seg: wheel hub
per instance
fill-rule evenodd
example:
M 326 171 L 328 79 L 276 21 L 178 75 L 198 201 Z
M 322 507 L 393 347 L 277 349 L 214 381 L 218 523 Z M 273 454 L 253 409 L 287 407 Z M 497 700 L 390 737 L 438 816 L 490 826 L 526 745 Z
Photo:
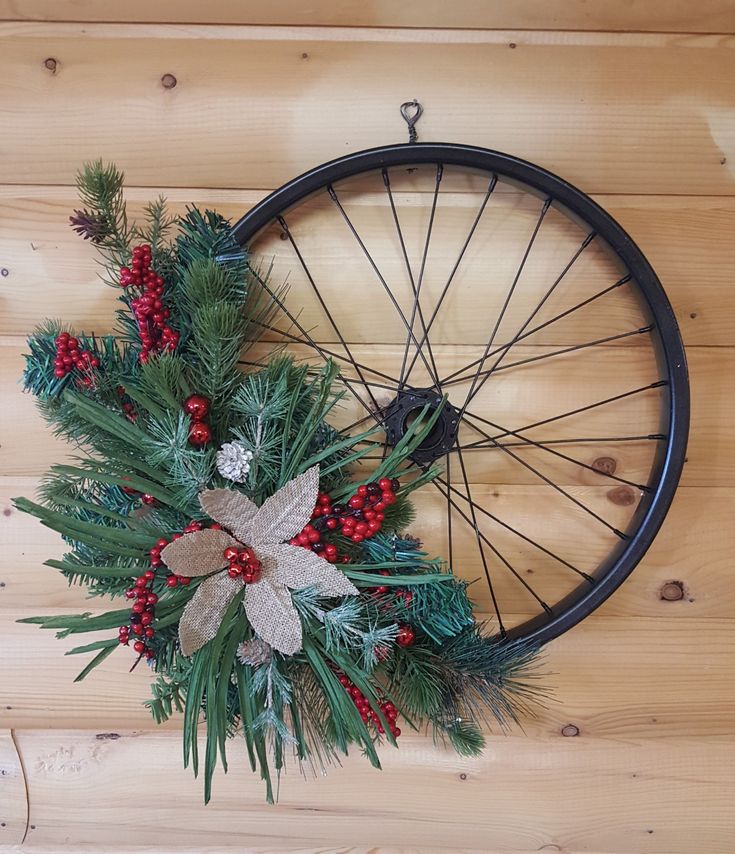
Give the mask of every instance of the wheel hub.
M 407 389 L 400 391 L 387 408 L 387 415 L 384 421 L 388 443 L 394 447 L 407 432 L 413 422 L 428 405 L 430 415 L 440 410 L 432 429 L 410 457 L 418 465 L 428 465 L 446 455 L 455 444 L 460 420 L 460 412 L 433 389 L 427 389 Z

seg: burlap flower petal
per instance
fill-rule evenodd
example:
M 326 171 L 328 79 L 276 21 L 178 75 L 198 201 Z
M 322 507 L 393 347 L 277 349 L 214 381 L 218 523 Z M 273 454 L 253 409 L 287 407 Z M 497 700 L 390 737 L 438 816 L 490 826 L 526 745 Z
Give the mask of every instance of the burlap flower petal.
M 242 595 L 244 586 L 241 580 L 232 578 L 224 571 L 202 582 L 193 597 L 185 608 L 179 623 L 179 638 L 183 655 L 190 656 L 216 635 L 226 610 L 235 595 Z
M 265 543 L 280 543 L 293 537 L 300 532 L 310 520 L 318 496 L 319 478 L 319 466 L 313 466 L 304 473 L 290 481 L 265 501 L 256 514 L 250 526 L 248 543 L 255 546 Z
M 223 556 L 224 549 L 232 545 L 238 546 L 237 541 L 223 530 L 209 529 L 203 529 L 183 536 L 167 545 L 161 552 L 161 557 L 166 564 L 175 574 L 189 577 L 206 575 L 224 568 L 228 562 Z
M 247 543 L 249 539 L 250 526 L 258 511 L 257 505 L 241 492 L 233 489 L 216 489 L 203 491 L 199 495 L 199 502 L 205 512 L 213 519 L 228 529 L 242 542 Z
M 296 590 L 314 586 L 322 596 L 328 597 L 352 595 L 358 595 L 358 590 L 342 571 L 315 553 L 304 548 L 287 544 L 270 544 L 266 547 L 262 547 L 259 556 L 263 564 L 265 574 L 274 584 L 279 583 Z
M 285 655 L 293 655 L 302 648 L 302 628 L 300 618 L 292 602 L 290 592 L 283 585 L 274 585 L 264 577 L 261 581 L 246 585 L 244 607 L 249 622 L 260 638 Z

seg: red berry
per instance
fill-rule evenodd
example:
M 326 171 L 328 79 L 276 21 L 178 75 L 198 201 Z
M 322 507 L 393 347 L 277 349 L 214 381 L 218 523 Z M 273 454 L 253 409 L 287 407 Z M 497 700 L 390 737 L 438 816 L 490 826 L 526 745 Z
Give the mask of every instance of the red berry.
M 150 626 L 145 629 L 144 634 L 145 637 L 150 638 L 154 637 L 155 633 L 155 630 L 151 627 Z
M 202 448 L 212 440 L 212 432 L 210 426 L 203 422 L 193 422 L 190 428 L 189 435 L 189 443 L 195 447 Z
M 185 586 L 189 585 L 191 581 L 191 577 L 181 576 L 177 576 L 178 581 L 181 585 Z
M 392 488 L 392 481 L 387 478 L 381 478 L 378 482 L 379 487 L 382 492 L 390 491 Z
M 238 556 L 238 549 L 233 546 L 229 546 L 224 550 L 223 555 L 224 559 L 231 563 L 232 562 L 237 560 Z
M 337 527 L 338 523 L 337 519 L 333 518 L 329 518 L 326 523 L 326 527 L 331 530 L 333 530 Z
M 166 578 L 166 585 L 169 587 L 176 587 L 178 584 L 178 579 L 176 575 L 172 575 Z
M 348 503 L 351 508 L 356 509 L 362 509 L 366 503 L 363 498 L 357 495 L 355 495 L 349 499 Z
M 357 494 L 358 496 L 365 497 L 368 493 L 367 486 L 365 485 L 361 485 L 358 487 Z
M 194 421 L 203 421 L 207 416 L 209 412 L 211 403 L 207 397 L 199 394 L 191 394 L 184 402 L 183 408 L 187 414 L 189 414 Z
M 145 608 L 145 604 L 141 601 L 137 601 L 132 605 L 131 610 L 132 612 L 138 614 L 142 614 Z
M 244 567 L 238 563 L 234 563 L 229 566 L 227 571 L 230 578 L 236 578 L 243 573 Z
M 150 605 L 154 605 L 158 602 L 158 598 L 157 594 L 151 592 L 147 594 L 146 599 L 146 603 Z
M 399 627 L 396 637 L 396 643 L 401 646 L 404 647 L 410 646 L 415 640 L 415 633 L 411 626 L 402 623 Z

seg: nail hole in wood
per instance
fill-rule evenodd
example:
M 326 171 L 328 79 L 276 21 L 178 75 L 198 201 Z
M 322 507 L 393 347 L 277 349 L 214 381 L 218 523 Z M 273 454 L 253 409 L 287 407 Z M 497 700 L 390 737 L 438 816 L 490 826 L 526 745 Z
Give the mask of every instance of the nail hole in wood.
M 697 317 L 697 313 L 695 312 L 691 312 L 690 314 L 690 318 L 692 319 L 696 319 Z
M 685 594 L 684 584 L 680 581 L 675 581 L 666 582 L 660 589 L 660 599 L 664 601 L 679 601 L 683 599 Z
M 2 277 L 6 277 L 10 274 L 8 269 L 4 267 L 0 269 L 0 274 Z
M 309 54 L 307 52 L 303 52 L 301 55 L 301 59 L 304 60 L 305 60 L 309 58 Z
M 161 77 L 161 81 L 162 85 L 165 89 L 172 89 L 176 87 L 177 83 L 177 78 L 173 74 L 167 73 Z
M 464 781 L 465 780 L 467 779 L 467 774 L 463 772 L 459 775 L 460 779 Z
M 515 49 L 517 46 L 517 44 L 513 42 L 509 43 L 509 48 L 511 49 Z
M 580 734 L 580 730 L 576 725 L 572 724 L 567 724 L 562 728 L 561 733 L 564 737 L 575 737 Z
M 727 162 L 727 157 L 722 157 L 720 160 L 720 165 L 725 165 Z
M 58 64 L 57 60 L 52 57 L 48 57 L 44 62 L 44 67 L 52 73 L 50 74 L 54 74 L 57 72 Z
M 592 466 L 595 470 L 605 474 L 614 474 L 618 465 L 614 458 L 607 456 L 601 456 L 593 461 Z

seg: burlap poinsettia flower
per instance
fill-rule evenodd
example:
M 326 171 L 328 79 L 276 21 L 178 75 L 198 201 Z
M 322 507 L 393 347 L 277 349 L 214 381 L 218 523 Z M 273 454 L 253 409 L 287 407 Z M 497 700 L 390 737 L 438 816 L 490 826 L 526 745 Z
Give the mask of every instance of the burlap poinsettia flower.
M 206 490 L 199 495 L 200 504 L 206 513 L 227 530 L 205 529 L 184 535 L 164 548 L 161 557 L 175 574 L 185 576 L 211 576 L 202 582 L 184 610 L 179 625 L 179 635 L 182 651 L 186 655 L 192 654 L 215 636 L 227 608 L 235 596 L 243 596 L 246 615 L 257 635 L 277 650 L 288 655 L 298 652 L 302 645 L 302 629 L 300 617 L 292 601 L 290 589 L 298 590 L 313 586 L 324 597 L 357 595 L 358 591 L 342 572 L 314 552 L 285 542 L 298 534 L 310 520 L 318 495 L 320 467 L 314 466 L 282 487 L 259 508 L 241 492 L 227 489 Z M 241 577 L 231 577 L 226 570 L 229 563 L 223 552 L 230 547 L 250 549 L 261 563 L 260 579 L 252 583 L 244 583 Z

